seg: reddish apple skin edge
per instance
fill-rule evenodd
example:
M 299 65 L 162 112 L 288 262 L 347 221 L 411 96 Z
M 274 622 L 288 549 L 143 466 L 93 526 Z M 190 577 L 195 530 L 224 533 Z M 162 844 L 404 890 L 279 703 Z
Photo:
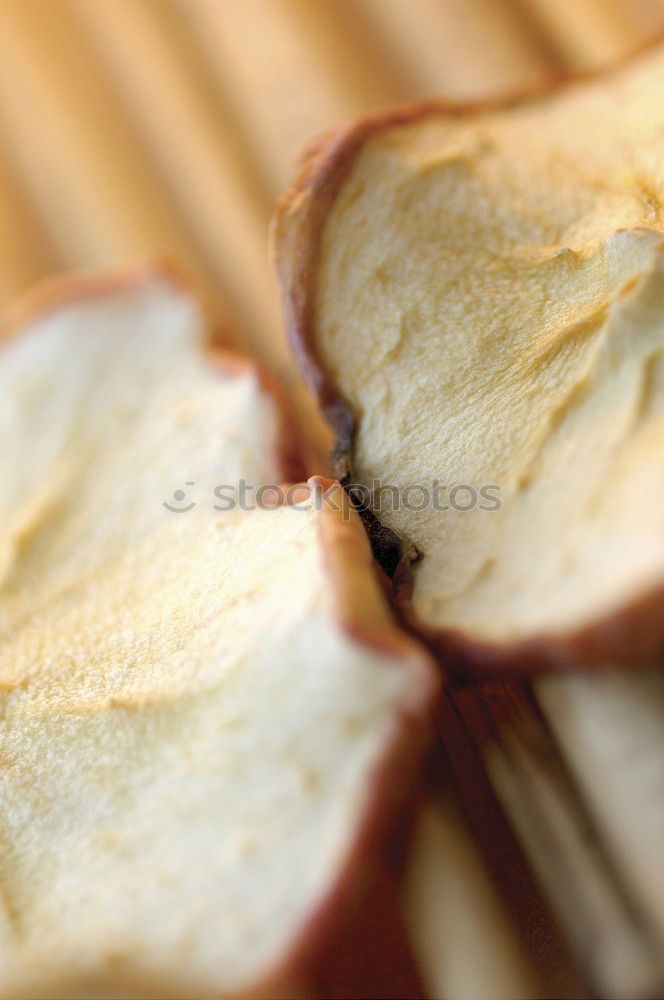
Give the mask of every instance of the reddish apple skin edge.
M 366 534 L 349 498 L 338 482 L 320 476 L 309 479 L 307 489 L 323 491 L 328 501 L 323 503 L 319 527 L 322 555 L 329 578 L 338 620 L 348 636 L 369 648 L 403 660 L 403 666 L 413 677 L 406 696 L 396 708 L 383 753 L 375 764 L 361 819 L 336 879 L 303 926 L 288 955 L 247 996 L 259 999 L 279 995 L 320 996 L 316 983 L 336 940 L 365 904 L 371 890 L 384 876 L 385 860 L 396 839 L 406 830 L 414 808 L 420 801 L 423 779 L 423 764 L 434 737 L 434 716 L 442 690 L 435 666 L 420 644 L 393 624 Z

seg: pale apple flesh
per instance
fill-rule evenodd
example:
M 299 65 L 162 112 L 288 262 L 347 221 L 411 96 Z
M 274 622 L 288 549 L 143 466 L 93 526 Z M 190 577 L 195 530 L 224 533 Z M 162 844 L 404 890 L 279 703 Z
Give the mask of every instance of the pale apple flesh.
M 570 666 L 611 649 L 611 633 L 623 632 L 615 657 L 661 657 L 664 644 L 664 539 L 664 102 L 664 52 L 661 48 L 611 75 L 508 107 L 471 111 L 425 108 L 361 125 L 319 147 L 292 193 L 284 198 L 276 224 L 276 247 L 292 329 L 327 396 L 346 403 L 355 420 L 351 478 L 374 491 L 374 509 L 382 523 L 419 551 L 409 611 L 424 632 L 506 667 L 529 645 L 533 665 L 549 642 L 549 666 Z M 386 492 L 380 504 L 379 487 L 394 486 L 401 501 L 399 510 Z M 438 501 L 422 504 L 422 485 L 431 499 L 438 483 Z M 596 624 L 607 640 L 594 643 Z
M 84 291 L 35 316 L 0 347 L 0 430 L 3 467 L 0 614 L 0 753 L 0 996 L 97 995 L 214 996 L 306 987 L 297 972 L 370 877 L 365 854 L 380 841 L 376 828 L 415 783 L 433 689 L 426 658 L 413 643 L 398 641 L 372 568 L 361 526 L 347 504 L 321 505 L 317 499 L 330 484 L 313 483 L 271 509 L 219 509 L 215 489 L 273 483 L 281 422 L 279 408 L 250 363 L 213 364 L 200 348 L 201 317 L 187 295 L 159 275 L 89 295 Z M 362 592 L 362 615 L 347 615 L 338 557 L 329 553 L 338 532 L 349 581 Z

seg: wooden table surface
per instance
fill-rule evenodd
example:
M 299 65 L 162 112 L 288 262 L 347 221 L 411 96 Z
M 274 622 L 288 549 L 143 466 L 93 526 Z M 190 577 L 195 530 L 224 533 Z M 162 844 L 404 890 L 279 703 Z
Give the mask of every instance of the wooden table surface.
M 318 132 L 388 104 L 434 95 L 461 100 L 523 89 L 545 79 L 609 64 L 664 30 L 664 0 L 0 0 L 0 305 L 51 273 L 74 268 L 109 268 L 156 255 L 177 262 L 200 290 L 211 318 L 229 343 L 258 356 L 287 383 L 309 430 L 311 454 L 320 456 L 325 436 L 306 391 L 294 371 L 280 321 L 275 282 L 267 256 L 267 230 L 273 202 L 291 177 L 298 148 Z M 634 998 L 659 994 L 664 982 L 664 682 L 661 673 L 628 678 L 616 672 L 599 678 L 546 679 L 533 690 L 515 683 L 449 697 L 435 791 L 416 832 L 404 889 L 403 912 L 421 975 L 431 996 L 457 998 L 594 995 Z M 517 840 L 542 896 L 533 903 L 527 866 L 513 867 Z M 563 932 L 560 939 L 547 922 L 549 909 Z

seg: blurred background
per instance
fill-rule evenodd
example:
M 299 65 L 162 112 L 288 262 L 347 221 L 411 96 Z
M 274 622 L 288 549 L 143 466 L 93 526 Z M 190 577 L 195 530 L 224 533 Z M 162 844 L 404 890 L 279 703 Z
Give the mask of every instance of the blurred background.
M 274 201 L 292 176 L 298 149 L 315 134 L 386 105 L 433 96 L 462 101 L 516 91 L 611 64 L 664 32 L 664 0 L 0 0 L 0 307 L 40 279 L 61 270 L 117 267 L 155 255 L 176 261 L 199 288 L 210 316 L 228 343 L 257 355 L 290 385 L 300 406 L 311 409 L 289 361 L 267 249 L 267 229 Z M 418 828 L 403 901 L 407 932 L 429 995 L 472 999 L 493 996 L 653 996 L 664 981 L 664 890 L 659 832 L 648 823 L 649 802 L 664 785 L 664 691 L 660 678 L 555 679 L 530 688 L 516 683 L 458 696 L 449 705 L 432 804 Z M 355 995 L 342 989 L 338 971 L 329 995 Z M 629 839 L 622 836 L 625 814 L 631 817 Z M 513 861 L 523 850 L 526 868 Z M 534 903 L 533 886 L 545 904 Z M 548 913 L 562 934 L 550 929 Z M 399 970 L 389 972 L 395 989 Z

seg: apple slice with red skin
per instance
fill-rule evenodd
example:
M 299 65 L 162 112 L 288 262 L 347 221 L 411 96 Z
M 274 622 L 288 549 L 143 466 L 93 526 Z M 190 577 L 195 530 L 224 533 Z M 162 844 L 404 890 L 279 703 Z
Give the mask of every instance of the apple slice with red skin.
M 275 387 L 250 361 L 202 348 L 200 312 L 177 281 L 159 270 L 124 277 L 67 279 L 40 292 L 16 312 L 0 349 L 3 476 L 0 575 L 2 758 L 0 901 L 0 995 L 292 996 L 308 994 L 330 964 L 331 949 L 384 870 L 384 857 L 405 808 L 413 805 L 437 687 L 434 670 L 420 646 L 396 628 L 360 521 L 339 484 L 318 478 L 289 488 L 295 454 Z
M 664 301 L 664 47 L 660 46 L 611 73 L 501 104 L 456 107 L 432 102 L 360 121 L 311 145 L 298 178 L 279 203 L 273 229 L 273 248 L 290 334 L 304 370 L 337 434 L 337 475 L 363 489 L 382 531 L 377 536 L 377 554 L 393 562 L 395 538 L 404 556 L 396 581 L 404 617 L 439 653 L 456 677 L 661 662 L 664 651 Z

